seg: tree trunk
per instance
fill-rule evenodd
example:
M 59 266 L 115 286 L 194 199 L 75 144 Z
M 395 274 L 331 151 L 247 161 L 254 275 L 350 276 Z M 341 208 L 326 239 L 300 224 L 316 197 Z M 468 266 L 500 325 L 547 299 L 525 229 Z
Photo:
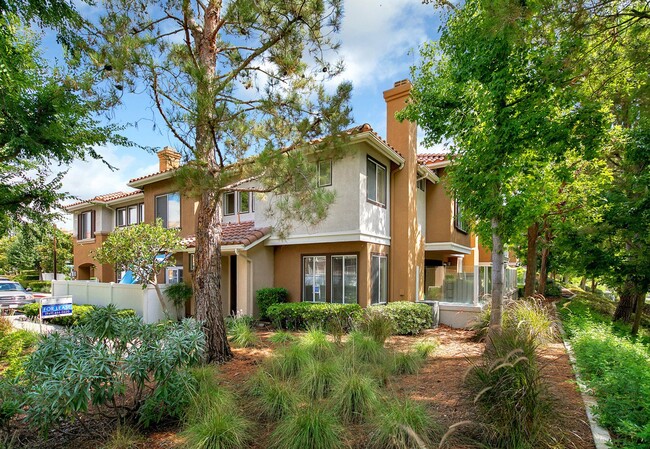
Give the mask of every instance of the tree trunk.
M 221 238 L 222 234 L 221 211 L 221 192 L 211 187 L 201 193 L 197 212 L 196 233 L 195 273 L 193 283 L 197 319 L 203 322 L 207 345 L 206 362 L 224 363 L 232 358 L 232 353 L 228 343 L 222 309 L 221 294 Z M 196 113 L 195 157 L 201 163 L 205 164 L 207 172 L 216 178 L 220 176 L 220 166 L 216 159 L 216 139 L 212 127 L 214 122 L 213 91 L 218 50 L 217 41 L 221 10 L 221 2 L 209 2 L 205 13 L 202 30 L 194 30 L 199 64 L 203 72 L 198 75 L 196 94 L 198 99 Z
M 569 276 L 568 274 L 564 274 L 562 278 L 562 282 L 565 284 L 567 284 L 569 281 Z
M 613 320 L 616 321 L 620 320 L 626 323 L 630 321 L 636 298 L 636 294 L 634 284 L 630 281 L 625 281 L 625 282 L 619 291 L 619 295 L 620 299 L 614 314 Z
M 500 223 L 498 219 L 493 218 L 491 223 L 492 231 L 492 251 L 491 255 L 492 269 L 492 293 L 490 326 L 489 326 L 486 350 L 490 350 L 492 338 L 501 332 L 503 308 L 504 261 L 503 246 L 503 241 L 498 229 Z
M 591 283 L 591 292 L 594 293 L 596 292 L 597 282 L 595 278 L 592 278 Z
M 635 312 L 635 316 L 633 325 L 631 333 L 634 336 L 638 335 L 638 331 L 640 326 L 641 319 L 644 311 L 645 305 L 645 298 L 647 291 L 638 292 L 636 296 Z
M 157 274 L 154 278 L 154 282 L 153 285 L 155 289 L 157 296 L 162 308 L 163 312 L 168 319 L 168 311 L 165 299 L 164 298 L 161 290 L 158 283 L 158 278 Z
M 539 223 L 536 222 L 530 226 L 529 226 L 527 234 L 527 242 L 528 244 L 527 249 L 526 272 L 524 291 L 524 296 L 529 297 L 533 295 L 535 291 L 535 283 L 537 267 L 537 241 L 539 234 Z
M 586 276 L 583 276 L 581 279 L 580 283 L 580 287 L 582 290 L 586 290 Z
M 541 256 L 541 261 L 539 282 L 538 293 L 545 295 L 546 284 L 548 273 L 547 274 L 548 266 L 548 260 L 549 250 L 548 246 L 542 247 Z
M 221 292 L 221 246 L 220 246 L 222 227 L 221 223 L 219 194 L 211 191 L 202 193 L 197 214 L 195 269 L 193 288 L 196 305 L 196 319 L 202 321 L 206 337 L 206 344 L 207 348 L 206 361 L 220 363 L 226 362 L 232 358 L 232 353 L 228 343 L 222 309 Z

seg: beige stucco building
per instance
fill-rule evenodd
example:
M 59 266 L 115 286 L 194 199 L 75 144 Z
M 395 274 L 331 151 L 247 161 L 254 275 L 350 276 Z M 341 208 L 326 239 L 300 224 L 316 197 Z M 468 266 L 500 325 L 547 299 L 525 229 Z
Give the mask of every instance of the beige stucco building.
M 462 207 L 449 197 L 444 187 L 444 172 L 450 160 L 443 154 L 417 154 L 416 125 L 397 121 L 393 116 L 405 105 L 411 86 L 408 81 L 400 81 L 384 93 L 387 110 L 387 135 L 384 141 L 367 123 L 349 130 L 349 149 L 343 159 L 322 162 L 319 171 L 323 188 L 335 190 L 336 198 L 325 220 L 314 227 L 294 222 L 291 232 L 283 238 L 275 234 L 268 210 L 273 207 L 273 197 L 245 192 L 228 192 L 223 197 L 222 288 L 223 311 L 256 314 L 255 292 L 262 287 L 285 287 L 289 292 L 291 301 L 359 303 L 362 307 L 394 301 L 439 300 L 442 321 L 461 326 L 466 324 L 468 315 L 480 310 L 480 267 L 486 256 L 476 237 L 470 235 L 461 215 Z M 152 223 L 159 217 L 165 226 L 178 229 L 188 249 L 175 255 L 177 267 L 168 269 L 164 277 L 165 283 L 192 280 L 197 201 L 184 195 L 173 177 L 181 156 L 169 147 L 159 152 L 160 167 L 157 173 L 131 180 L 127 185 L 136 190 L 100 196 L 68 206 L 67 210 L 74 215 L 75 236 L 74 261 L 78 280 L 95 278 L 101 282 L 118 282 L 121 274 L 109 266 L 96 264 L 91 254 L 115 228 L 142 222 Z M 194 313 L 191 305 L 185 312 Z

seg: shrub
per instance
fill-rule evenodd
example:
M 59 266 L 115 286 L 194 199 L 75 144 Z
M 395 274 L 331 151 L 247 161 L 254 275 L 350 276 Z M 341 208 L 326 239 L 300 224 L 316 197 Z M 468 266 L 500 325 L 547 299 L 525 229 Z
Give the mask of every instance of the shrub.
M 22 398 L 19 386 L 15 380 L 4 377 L 0 377 L 0 428 L 4 427 L 8 421 L 16 415 L 21 412 L 21 405 L 23 398 Z
M 395 333 L 399 335 L 417 335 L 427 328 L 431 328 L 433 323 L 432 318 L 432 311 L 430 306 L 426 304 L 401 301 L 386 304 L 383 306 L 374 306 L 379 308 L 393 321 Z
M 191 300 L 193 293 L 192 287 L 188 284 L 184 282 L 178 282 L 167 287 L 164 292 L 167 297 L 171 300 L 174 306 L 178 309 L 184 308 L 187 302 Z
M 378 402 L 379 396 L 377 385 L 373 379 L 357 371 L 353 371 L 344 374 L 337 379 L 332 395 L 332 401 L 335 412 L 347 422 L 362 422 L 369 416 L 373 414 Z
M 67 334 L 54 333 L 44 337 L 25 365 L 27 422 L 45 432 L 53 425 L 65 420 L 73 420 L 84 414 L 95 413 L 116 418 L 138 419 L 145 426 L 167 417 L 180 418 L 190 400 L 182 388 L 189 382 L 187 368 L 202 361 L 206 341 L 199 322 L 187 319 L 179 323 L 145 324 L 137 317 L 121 317 L 118 310 L 111 306 L 105 308 L 91 311 L 85 323 L 71 328 Z
M 272 343 L 281 344 L 291 343 L 297 340 L 295 336 L 288 332 L 280 330 L 281 331 L 277 331 L 268 338 Z
M 9 333 L 13 330 L 13 327 L 10 320 L 4 317 L 0 316 L 0 338 L 3 337 Z
M 256 291 L 256 299 L 258 306 L 259 314 L 261 319 L 268 319 L 267 311 L 269 307 L 275 304 L 286 303 L 289 295 L 288 291 L 284 288 L 264 288 Z
M 284 303 L 271 305 L 267 310 L 267 315 L 277 328 L 290 329 L 327 328 L 329 322 L 333 320 L 338 320 L 343 323 L 346 329 L 350 329 L 357 320 L 361 313 L 361 307 L 357 304 L 349 304 L 311 303 L 302 302 L 298 303 Z
M 51 293 L 51 281 L 30 280 L 26 280 L 21 282 L 21 284 L 25 289 L 30 288 L 35 292 Z
M 544 295 L 548 297 L 561 297 L 562 292 L 562 288 L 560 285 L 553 282 L 548 282 L 545 287 Z
M 238 319 L 233 322 L 229 331 L 231 342 L 235 345 L 241 347 L 252 347 L 256 346 L 260 343 L 260 339 L 255 332 L 248 321 Z
M 368 447 L 379 449 L 408 449 L 426 447 L 430 447 L 430 437 L 438 428 L 431 417 L 422 406 L 410 400 L 395 400 L 383 404 L 378 408 L 378 412 L 372 421 L 372 430 L 370 434 Z
M 21 307 L 20 310 L 23 314 L 29 318 L 33 318 L 38 317 L 39 313 L 39 304 L 37 303 L 30 303 L 32 304 L 28 304 Z
M 527 334 L 520 334 L 517 329 L 507 328 L 493 338 L 490 351 L 486 351 L 482 362 L 472 367 L 466 378 L 467 383 L 476 396 L 474 402 L 479 405 L 485 441 L 491 447 L 509 449 L 531 449 L 551 447 L 556 443 L 552 433 L 557 433 L 551 424 L 555 415 L 551 398 L 541 377 L 535 358 L 536 343 L 534 338 Z
M 383 346 L 386 339 L 393 335 L 395 327 L 393 319 L 384 312 L 384 308 L 372 307 L 364 310 L 362 317 L 360 318 L 358 327 L 365 333 L 371 336 L 375 341 Z
M 23 365 L 29 354 L 36 345 L 39 339 L 38 334 L 25 330 L 14 330 L 0 337 L 0 358 L 5 366 L 0 372 L 4 378 L 10 379 L 20 375 L 23 371 Z
M 103 308 L 90 305 L 81 305 L 73 304 L 73 312 L 71 316 L 67 316 L 52 318 L 47 320 L 48 323 L 68 327 L 84 324 L 90 313 L 95 310 L 103 309 Z M 28 318 L 37 318 L 39 314 L 39 303 L 32 303 L 24 306 L 20 309 Z M 136 314 L 133 309 L 117 309 L 111 305 L 113 309 L 117 310 L 118 315 L 124 317 L 134 317 Z
M 316 404 L 311 404 L 297 410 L 283 419 L 272 434 L 272 447 L 279 449 L 338 449 L 344 447 L 343 438 L 344 429 L 331 412 Z

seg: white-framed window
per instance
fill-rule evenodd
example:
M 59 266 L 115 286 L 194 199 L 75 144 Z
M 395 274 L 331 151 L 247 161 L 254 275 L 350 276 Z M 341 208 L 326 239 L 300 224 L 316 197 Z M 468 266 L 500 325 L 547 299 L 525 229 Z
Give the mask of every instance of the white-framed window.
M 140 203 L 139 205 L 138 203 L 138 222 L 140 223 L 144 222 L 145 218 L 144 209 L 144 203 Z
M 125 208 L 119 208 L 121 209 L 116 209 L 116 226 L 119 227 L 123 227 L 127 225 L 127 209 Z
M 377 254 L 373 254 L 371 260 L 371 304 L 381 304 L 387 302 L 388 294 L 388 272 L 387 265 L 388 259 L 386 255 Z
M 90 239 L 95 237 L 95 211 L 88 211 L 79 214 L 77 218 L 77 239 L 80 240 Z
M 195 270 L 195 253 L 189 253 L 188 256 L 188 269 L 191 273 L 192 272 Z
M 234 215 L 236 211 L 236 196 L 235 192 L 227 192 L 223 194 L 223 215 Z
M 368 156 L 367 161 L 367 200 L 385 207 L 386 204 L 387 188 L 387 171 L 385 166 Z
M 183 268 L 179 266 L 173 267 L 167 267 L 165 272 L 166 274 L 165 279 L 166 277 L 166 284 L 175 284 L 183 281 Z
M 303 256 L 303 301 L 308 302 L 327 302 L 326 265 L 327 256 Z
M 133 205 L 128 207 L 127 212 L 128 224 L 130 225 L 137 224 L 139 223 L 138 214 L 138 205 Z
M 239 213 L 247 213 L 251 212 L 251 201 L 252 197 L 251 192 L 246 191 L 238 192 L 238 199 L 239 199 L 238 203 Z
M 164 228 L 180 228 L 181 225 L 180 220 L 180 194 L 177 192 L 156 196 L 155 199 L 155 215 L 156 219 L 161 219 Z
M 319 187 L 332 186 L 332 159 L 318 162 L 318 183 Z
M 358 302 L 358 284 L 357 255 L 333 255 L 331 258 L 331 303 L 337 303 L 352 304 Z

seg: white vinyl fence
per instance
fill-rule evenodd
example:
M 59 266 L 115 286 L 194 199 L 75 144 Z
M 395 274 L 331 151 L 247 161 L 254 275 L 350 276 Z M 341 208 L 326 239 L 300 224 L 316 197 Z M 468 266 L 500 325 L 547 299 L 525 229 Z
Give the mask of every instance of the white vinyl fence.
M 101 283 L 94 281 L 52 281 L 52 296 L 64 296 L 71 295 L 73 299 L 73 304 L 86 304 L 104 307 L 111 304 L 120 309 L 133 309 L 138 316 L 142 317 L 145 323 L 154 323 L 166 319 L 154 287 L 149 285 L 144 289 L 138 284 Z M 171 319 L 177 318 L 177 310 L 170 301 L 166 301 L 168 312 Z M 163 294 L 166 286 L 160 285 Z M 181 315 L 185 312 L 181 310 Z

